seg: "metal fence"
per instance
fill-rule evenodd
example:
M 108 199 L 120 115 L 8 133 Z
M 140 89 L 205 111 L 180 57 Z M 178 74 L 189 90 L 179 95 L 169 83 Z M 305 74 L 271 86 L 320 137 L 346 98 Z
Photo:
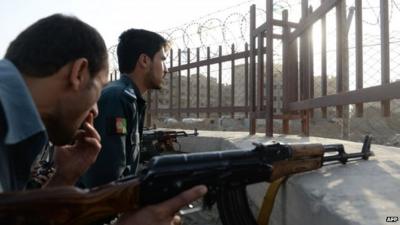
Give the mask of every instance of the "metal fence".
M 266 120 L 265 132 L 269 137 L 273 134 L 276 121 L 281 121 L 283 134 L 291 132 L 290 123 L 299 123 L 303 134 L 310 135 L 310 121 L 318 115 L 323 119 L 333 117 L 340 119 L 340 133 L 343 138 L 348 138 L 351 129 L 359 129 L 362 122 L 358 118 L 363 117 L 365 110 L 380 110 L 385 118 L 396 112 L 399 104 L 396 99 L 400 97 L 397 73 L 400 63 L 396 60 L 400 55 L 398 39 L 394 28 L 389 29 L 389 23 L 396 20 L 399 10 L 397 2 L 384 0 L 370 2 L 359 0 L 313 0 L 289 4 L 288 1 L 277 1 L 267 0 L 266 10 L 257 8 L 253 5 L 248 14 L 230 14 L 222 23 L 210 18 L 201 23 L 191 23 L 185 26 L 183 42 L 186 48 L 195 43 L 189 33 L 197 34 L 201 44 L 196 48 L 173 49 L 170 53 L 170 73 L 166 82 L 168 87 L 160 92 L 154 92 L 148 96 L 150 112 L 153 117 L 167 116 L 179 118 L 186 117 L 218 117 L 225 116 L 250 118 L 249 132 L 253 134 L 257 130 L 256 119 Z M 228 24 L 234 24 L 239 25 L 241 43 L 234 38 L 228 38 Z M 213 45 L 205 38 L 221 36 L 223 41 Z M 227 48 L 230 39 L 236 44 Z M 179 27 L 168 36 L 178 33 Z M 250 31 L 244 36 L 244 27 Z M 250 38 L 244 41 L 246 35 Z M 205 34 L 205 30 L 212 33 Z M 222 28 L 217 25 L 224 24 Z
M 300 92 L 305 96 L 298 99 L 289 100 L 287 104 L 287 111 L 299 110 L 308 119 L 313 108 L 322 108 L 323 117 L 326 117 L 326 107 L 331 106 L 336 106 L 336 113 L 338 118 L 342 118 L 342 132 L 343 138 L 349 138 L 349 132 L 350 104 L 355 104 L 353 111 L 357 117 L 362 117 L 364 108 L 363 103 L 380 101 L 382 115 L 386 117 L 390 116 L 390 99 L 394 99 L 399 98 L 400 93 L 395 90 L 399 88 L 399 83 L 390 81 L 389 21 L 389 1 L 385 0 L 381 0 L 379 5 L 380 13 L 380 68 L 380 83 L 364 89 L 365 59 L 364 60 L 363 34 L 363 1 L 359 0 L 354 0 L 355 20 L 355 47 L 354 52 L 355 64 L 354 62 L 355 72 L 350 76 L 349 73 L 349 38 L 348 31 L 351 19 L 346 14 L 346 1 L 323 1 L 319 7 L 313 12 L 308 6 L 307 1 L 303 1 L 303 16 L 305 16 L 300 25 L 310 30 L 312 24 L 321 19 L 322 28 L 321 41 L 321 97 L 314 97 L 314 89 L 313 52 L 308 50 L 314 46 L 310 45 L 312 41 L 311 37 L 303 34 L 300 38 L 300 55 L 300 77 L 300 83 L 304 82 L 304 86 L 300 86 Z M 336 87 L 335 94 L 327 94 L 327 72 L 326 29 L 326 14 L 335 7 L 336 25 L 336 49 L 335 53 L 336 59 Z M 350 90 L 350 77 L 352 77 L 355 81 L 355 90 Z M 309 123 L 305 123 L 304 127 L 307 135 Z

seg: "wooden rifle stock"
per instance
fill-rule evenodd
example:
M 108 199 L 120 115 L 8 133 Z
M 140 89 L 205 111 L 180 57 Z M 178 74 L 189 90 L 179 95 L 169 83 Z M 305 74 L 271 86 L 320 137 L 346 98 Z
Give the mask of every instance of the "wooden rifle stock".
M 117 185 L 109 184 L 88 190 L 84 190 L 74 187 L 58 187 L 19 192 L 4 193 L 0 194 L 0 220 L 2 224 L 11 224 L 54 225 L 58 224 L 77 225 L 83 225 L 108 218 L 124 212 L 133 211 L 139 207 L 139 181 L 136 179 Z
M 270 180 L 267 182 L 272 182 L 282 177 L 298 173 L 314 170 L 320 168 L 322 164 L 324 152 L 324 148 L 322 144 L 292 144 L 290 146 L 292 150 L 292 157 L 286 160 L 278 161 L 272 163 L 273 168 Z

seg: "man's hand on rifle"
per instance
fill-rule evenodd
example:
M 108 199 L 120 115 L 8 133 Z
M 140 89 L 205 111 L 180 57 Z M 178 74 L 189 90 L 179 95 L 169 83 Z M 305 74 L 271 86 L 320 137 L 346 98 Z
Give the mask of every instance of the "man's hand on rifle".
M 188 190 L 166 201 L 159 204 L 147 206 L 137 211 L 123 215 L 117 224 L 120 225 L 180 225 L 182 222 L 180 216 L 177 215 L 177 212 L 183 207 L 189 204 L 205 195 L 207 191 L 206 187 L 201 185 Z

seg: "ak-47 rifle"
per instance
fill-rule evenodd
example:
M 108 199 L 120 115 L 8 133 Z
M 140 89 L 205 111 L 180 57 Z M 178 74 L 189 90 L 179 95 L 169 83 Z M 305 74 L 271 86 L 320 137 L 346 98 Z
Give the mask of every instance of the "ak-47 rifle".
M 181 151 L 181 147 L 177 139 L 179 137 L 199 136 L 196 128 L 193 133 L 187 133 L 184 131 L 168 131 L 154 130 L 144 131 L 141 143 L 141 162 L 145 162 L 149 161 L 152 157 L 162 155 L 160 154 L 165 154 L 188 153 Z
M 373 154 L 370 150 L 370 138 L 366 137 L 361 153 L 346 154 L 342 144 L 325 145 L 319 144 L 277 144 L 267 145 L 257 144 L 253 150 L 232 150 L 213 152 L 169 155 L 154 157 L 139 177 L 123 180 L 103 186 L 88 190 L 84 190 L 73 187 L 63 187 L 12 193 L 6 193 L 0 194 L 0 221 L 5 224 L 68 224 L 81 225 L 86 224 L 121 213 L 131 211 L 149 204 L 158 203 L 168 199 L 187 189 L 202 183 L 208 187 L 208 191 L 203 200 L 204 207 L 210 207 L 217 203 L 222 222 L 226 225 L 256 225 L 255 220 L 249 210 L 244 189 L 247 185 L 260 182 L 271 182 L 284 176 L 317 169 L 329 162 L 335 161 L 346 163 L 349 159 L 360 158 L 367 160 Z M 336 155 L 324 156 L 328 152 L 337 152 Z

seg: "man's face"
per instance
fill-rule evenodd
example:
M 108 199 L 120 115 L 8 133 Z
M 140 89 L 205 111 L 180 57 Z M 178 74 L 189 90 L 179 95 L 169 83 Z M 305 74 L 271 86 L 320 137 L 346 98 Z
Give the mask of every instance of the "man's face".
M 146 85 L 148 89 L 161 89 L 162 87 L 163 78 L 164 78 L 168 71 L 168 69 L 165 63 L 166 57 L 166 53 L 164 49 L 165 48 L 161 48 L 154 56 L 151 62 L 151 66 L 149 71 L 146 75 Z
M 102 88 L 105 86 L 108 81 L 108 63 L 105 67 L 93 76 L 90 76 L 89 72 L 86 73 L 87 78 L 81 89 L 68 93 L 60 100 L 57 108 L 57 112 L 53 119 L 51 129 L 48 129 L 50 139 L 54 144 L 59 145 L 70 144 L 74 141 L 75 135 L 87 118 L 91 112 L 95 118 L 98 114 L 97 102 L 100 96 Z

